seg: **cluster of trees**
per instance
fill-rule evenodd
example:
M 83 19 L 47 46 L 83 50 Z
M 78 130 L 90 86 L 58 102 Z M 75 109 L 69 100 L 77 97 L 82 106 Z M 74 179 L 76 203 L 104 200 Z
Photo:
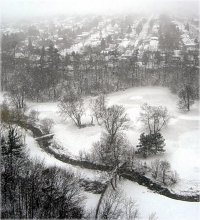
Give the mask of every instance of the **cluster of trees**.
M 131 199 L 127 200 L 119 189 L 113 190 L 110 188 L 109 187 L 101 202 L 100 209 L 99 207 L 98 214 L 98 219 L 120 219 L 135 220 L 139 219 L 140 215 L 136 202 Z
M 104 129 L 104 131 L 102 134 L 100 141 L 96 142 L 93 147 L 92 153 L 92 157 L 95 161 L 108 165 L 115 167 L 119 166 L 119 164 L 123 163 L 130 154 L 131 151 L 130 146 L 126 137 L 123 131 L 127 129 L 129 120 L 125 112 L 125 110 L 123 106 L 117 105 L 113 105 L 113 106 L 106 108 L 102 118 L 102 125 Z
M 1 109 L 1 120 L 2 124 L 12 125 L 14 124 L 19 126 L 25 129 L 28 129 L 29 126 L 39 126 L 41 130 L 44 134 L 49 134 L 54 124 L 54 122 L 52 119 L 46 118 L 39 120 L 39 112 L 35 110 L 27 111 L 28 110 L 27 107 L 21 108 L 19 108 L 19 106 L 12 102 L 12 98 L 5 98 L 4 102 L 0 105 Z
M 64 219 L 69 218 L 82 218 L 84 213 L 82 206 L 82 201 L 83 199 L 79 185 L 79 179 L 70 172 L 56 167 L 46 168 L 42 162 L 36 161 L 30 161 L 25 154 L 24 148 L 25 147 L 22 141 L 22 137 L 17 128 L 13 126 L 9 126 L 1 137 L 1 151 L 2 155 L 1 162 L 1 218 L 28 219 L 45 219 L 60 218 Z
M 30 113 L 26 115 L 25 112 L 26 108 L 19 108 L 19 106 L 12 102 L 12 100 L 5 98 L 5 99 L 2 104 L 0 104 L 1 109 L 0 114 L 1 112 L 1 122 L 10 125 L 15 124 L 21 127 L 26 129 L 28 124 L 35 124 L 38 120 L 38 114 L 37 112 L 33 110 L 29 112 Z
M 2 88 L 15 96 L 19 106 L 23 107 L 23 100 L 26 98 L 38 101 L 51 100 L 56 100 L 64 93 L 66 85 L 72 85 L 82 94 L 96 94 L 100 92 L 109 92 L 133 86 L 144 85 L 157 85 L 168 86 L 178 93 L 177 88 L 184 83 L 195 85 L 195 88 L 198 88 L 198 52 L 191 53 L 190 51 L 184 53 L 184 59 L 174 60 L 173 55 L 173 50 L 178 47 L 168 48 L 164 42 L 170 40 L 169 45 L 178 44 L 173 42 L 177 42 L 181 39 L 178 38 L 179 33 L 173 29 L 174 25 L 169 18 L 165 16 L 160 16 L 160 44 L 161 50 L 157 51 L 144 51 L 141 57 L 136 49 L 133 54 L 125 59 L 120 59 L 122 54 L 117 49 L 106 53 L 102 52 L 109 43 L 112 43 L 112 36 L 108 36 L 106 39 L 102 39 L 101 45 L 94 47 L 86 46 L 83 53 L 77 53 L 73 52 L 62 57 L 52 41 L 44 46 L 32 46 L 31 38 L 28 45 L 23 45 L 24 36 L 19 35 L 8 35 L 2 37 Z M 123 29 L 130 29 L 130 22 L 126 21 L 126 25 L 121 25 Z M 16 57 L 16 49 L 25 55 L 22 57 Z M 189 58 L 192 56 L 194 57 L 194 62 Z M 143 20 L 139 23 L 143 24 L 145 21 Z M 178 35 L 169 37 L 167 35 Z M 153 19 L 150 23 L 153 25 Z M 143 65 L 139 65 L 142 61 Z
M 179 177 L 176 171 L 172 171 L 171 168 L 170 163 L 168 161 L 164 160 L 155 159 L 151 164 L 151 169 L 150 167 L 152 177 L 157 181 L 159 181 L 165 185 L 171 185 L 177 183 L 177 182 L 179 179 Z
M 106 99 L 104 94 L 100 94 L 96 99 L 92 100 L 91 99 L 91 103 L 90 105 L 92 113 L 96 120 L 99 126 L 100 124 L 101 126 L 102 121 L 101 120 L 103 117 L 103 115 L 106 109 Z
M 102 94 L 95 99 L 92 99 L 90 106 L 92 115 L 92 124 L 96 122 L 97 123 L 104 128 L 104 132 L 103 132 L 99 141 L 93 144 L 92 153 L 80 152 L 80 158 L 86 160 L 114 167 L 118 167 L 121 164 L 125 162 L 130 162 L 135 159 L 135 153 L 133 149 L 130 145 L 124 132 L 128 128 L 129 120 L 125 111 L 124 107 L 119 105 L 114 105 L 107 108 L 105 96 Z M 142 133 L 140 136 L 139 143 L 136 147 L 139 149 L 135 152 L 141 155 L 145 158 L 152 155 L 165 152 L 165 141 L 161 133 L 161 131 L 167 124 L 170 118 L 168 111 L 166 107 L 158 106 L 151 106 L 146 103 L 141 107 L 140 120 L 146 133 Z M 84 111 L 82 107 L 83 104 L 81 96 L 76 95 L 76 97 L 72 94 L 65 97 L 66 101 L 62 100 L 60 105 L 61 105 L 62 114 L 64 114 L 71 118 L 79 128 L 82 126 L 81 119 Z M 173 172 L 170 178 L 166 178 L 167 179 L 175 182 L 176 175 Z M 161 175 L 168 175 L 168 170 Z M 166 184 L 165 178 L 164 176 L 162 183 Z M 162 170 L 160 167 L 158 171 Z M 95 122 L 93 119 L 94 116 Z
M 198 88 L 196 88 L 190 84 L 186 84 L 182 86 L 178 92 L 179 102 L 178 100 L 178 105 L 180 109 L 190 111 L 191 105 L 193 105 L 196 99 L 197 100 L 199 97 L 199 92 Z
M 91 155 L 87 154 L 89 153 L 80 152 L 80 158 L 89 160 L 104 164 L 113 166 L 113 167 L 117 166 L 122 162 L 129 156 L 131 151 L 129 142 L 128 142 L 124 132 L 128 127 L 129 120 L 125 111 L 124 107 L 120 105 L 114 105 L 107 107 L 106 102 L 105 95 L 101 94 L 96 98 L 91 100 L 90 105 L 90 111 L 91 121 L 90 125 L 94 125 L 96 123 L 104 128 L 100 141 L 96 142 L 94 145 Z M 87 126 L 81 122 L 84 111 L 83 101 L 81 96 L 66 95 L 68 96 L 64 96 L 59 105 L 60 106 L 61 114 L 73 120 L 76 126 L 80 128 Z
M 151 106 L 146 103 L 141 106 L 140 121 L 141 121 L 146 132 L 148 132 L 147 134 L 143 133 L 140 135 L 139 144 L 137 145 L 138 151 L 136 152 L 140 154 L 145 158 L 152 154 L 155 154 L 160 153 L 165 151 L 164 148 L 165 144 L 164 141 L 165 141 L 161 133 L 160 133 L 162 128 L 164 128 L 167 124 L 170 118 L 168 111 L 166 107 L 158 106 Z
M 49 53 L 51 53 L 50 60 L 56 60 L 55 56 L 59 57 L 58 53 L 51 49 L 47 50 L 43 51 L 46 55 L 45 56 L 41 55 L 41 64 L 34 65 L 29 62 L 28 66 L 18 64 L 18 59 L 15 63 L 15 67 L 13 65 L 13 72 L 15 68 L 14 77 L 10 78 L 9 73 L 5 73 L 7 78 L 5 83 L 4 76 L 2 78 L 2 85 L 13 95 L 14 99 L 13 101 L 21 107 L 25 106 L 23 101 L 27 98 L 38 101 L 47 99 L 49 100 L 56 99 L 64 93 L 66 84 L 74 85 L 81 94 L 93 94 L 97 92 L 108 92 L 131 86 L 140 85 L 146 85 L 150 84 L 157 85 L 163 85 L 170 86 L 173 90 L 177 90 L 178 87 L 185 82 L 194 85 L 194 88 L 198 88 L 197 81 L 198 83 L 198 70 L 195 68 L 182 66 L 170 67 L 164 67 L 153 70 L 148 68 L 150 62 L 149 58 L 151 53 L 143 53 L 143 61 L 145 68 L 139 67 L 137 64 L 137 53 L 134 54 L 132 58 L 119 61 L 114 55 L 109 64 L 104 55 L 90 55 L 92 59 L 84 60 L 89 56 L 76 54 L 65 59 L 69 61 L 60 60 L 59 62 L 44 61 L 47 59 Z M 159 65 L 162 59 L 159 54 L 155 55 L 155 65 Z M 4 67 L 2 67 L 2 72 L 4 72 Z
M 73 120 L 73 121 L 76 125 L 76 126 L 80 128 L 83 127 L 81 120 L 83 115 L 84 115 L 84 103 L 80 93 L 77 91 L 73 89 L 67 90 L 61 98 L 59 106 L 61 115 L 62 115 L 65 117 L 67 117 Z

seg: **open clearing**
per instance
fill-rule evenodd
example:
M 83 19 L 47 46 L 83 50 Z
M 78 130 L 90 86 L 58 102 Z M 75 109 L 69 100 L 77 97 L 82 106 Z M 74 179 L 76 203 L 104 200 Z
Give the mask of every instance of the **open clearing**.
M 126 133 L 130 142 L 134 148 L 137 145 L 140 134 L 142 131 L 142 127 L 138 119 L 140 112 L 140 106 L 146 102 L 151 105 L 161 105 L 167 107 L 171 118 L 169 124 L 162 132 L 166 142 L 166 150 L 165 154 L 157 156 L 156 158 L 166 159 L 171 163 L 172 169 L 177 171 L 181 179 L 180 184 L 177 186 L 179 189 L 192 188 L 191 191 L 198 187 L 200 174 L 200 162 L 199 158 L 200 154 L 199 141 L 199 120 L 200 120 L 198 104 L 193 105 L 190 112 L 181 112 L 177 107 L 177 96 L 171 93 L 168 88 L 158 87 L 140 87 L 138 88 L 133 88 L 109 94 L 107 97 L 107 104 L 110 105 L 116 104 L 124 106 L 130 119 L 130 126 Z M 55 124 L 52 131 L 55 135 L 54 139 L 64 148 L 64 152 L 72 155 L 77 156 L 81 150 L 89 151 L 95 141 L 98 141 L 104 128 L 97 125 L 80 129 L 75 126 L 70 120 L 64 120 L 59 113 L 58 103 L 29 103 L 30 109 L 34 109 L 40 112 L 39 118 L 41 119 L 46 117 L 54 120 Z M 91 114 L 88 106 L 89 106 L 90 97 L 85 98 L 85 114 L 83 120 L 84 122 L 89 124 L 91 119 Z M 155 157 L 145 160 L 149 163 Z
M 128 115 L 131 120 L 130 127 L 126 133 L 133 148 L 138 142 L 139 136 L 142 131 L 142 127 L 138 120 L 141 105 L 146 102 L 151 105 L 161 105 L 167 107 L 171 116 L 170 124 L 162 132 L 166 142 L 166 153 L 155 158 L 167 159 L 171 164 L 173 169 L 177 170 L 180 176 L 180 181 L 174 189 L 183 193 L 187 193 L 199 189 L 200 164 L 199 159 L 200 154 L 199 145 L 199 122 L 200 118 L 198 114 L 198 102 L 194 105 L 189 113 L 180 112 L 177 107 L 177 96 L 170 93 L 167 88 L 157 87 L 144 87 L 142 88 L 134 88 L 110 94 L 107 98 L 107 104 L 110 105 L 116 104 L 124 106 Z M 163 220 L 167 219 L 175 220 L 180 219 L 184 220 L 197 219 L 200 215 L 198 209 L 200 204 L 195 202 L 192 203 L 175 200 L 156 194 L 137 184 L 126 180 L 121 182 L 120 185 L 127 197 L 131 197 L 136 201 L 141 214 L 141 219 L 146 219 L 149 214 L 156 212 L 157 218 Z M 40 112 L 39 118 L 50 118 L 54 120 L 55 124 L 52 130 L 55 135 L 54 139 L 62 145 L 65 153 L 69 153 L 73 156 L 78 155 L 80 150 L 89 151 L 93 143 L 99 139 L 103 130 L 100 126 L 87 127 L 79 129 L 69 120 L 63 120 L 59 113 L 58 103 L 29 103 L 29 110 L 34 109 Z M 93 179 L 97 179 L 101 178 L 101 173 L 65 164 L 59 161 L 41 150 L 34 139 L 28 134 L 26 140 L 27 148 L 31 157 L 36 157 L 44 161 L 47 166 L 51 166 L 55 165 L 61 167 L 71 170 L 85 178 Z M 95 208 L 100 195 L 95 195 L 91 193 L 85 192 L 86 198 L 85 204 L 87 209 Z M 87 106 L 83 122 L 89 123 L 91 119 L 89 109 Z M 85 105 L 89 106 L 90 97 L 85 99 Z M 146 159 L 149 162 L 156 157 Z

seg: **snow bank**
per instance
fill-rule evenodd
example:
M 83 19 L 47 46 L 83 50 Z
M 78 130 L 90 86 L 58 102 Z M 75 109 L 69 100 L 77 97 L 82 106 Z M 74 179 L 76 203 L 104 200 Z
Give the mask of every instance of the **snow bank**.
M 127 180 L 123 180 L 118 183 L 118 188 L 121 189 L 126 199 L 131 199 L 135 202 L 137 207 L 139 211 L 139 220 L 147 220 L 150 214 L 155 213 L 158 220 L 163 220 L 179 220 L 177 219 L 186 220 L 192 220 L 199 219 L 200 215 L 199 204 L 198 202 L 187 202 L 176 200 L 171 199 L 167 197 L 152 192 L 145 187 Z M 89 211 L 91 210 L 95 211 L 100 195 L 96 195 L 88 192 L 83 192 L 86 197 L 85 204 L 85 209 Z
M 139 184 L 131 182 L 127 180 L 125 181 L 124 181 L 120 184 L 120 188 L 123 190 L 127 197 L 130 197 L 137 203 L 140 214 L 141 219 L 142 219 L 146 220 L 151 213 L 155 213 L 159 220 L 179 220 L 177 219 L 186 220 L 199 219 L 200 215 L 199 203 L 197 202 L 187 202 L 176 200 L 171 199 L 167 197 L 157 194 L 147 190 L 147 188 L 139 185 Z

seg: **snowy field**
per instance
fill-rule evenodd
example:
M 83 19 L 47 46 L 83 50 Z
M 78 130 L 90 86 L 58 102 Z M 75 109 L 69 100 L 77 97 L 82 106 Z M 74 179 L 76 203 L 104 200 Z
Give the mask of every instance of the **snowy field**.
M 167 88 L 157 87 L 140 87 L 138 88 L 133 88 L 110 94 L 107 98 L 107 104 L 110 105 L 116 104 L 124 106 L 131 121 L 129 129 L 126 133 L 130 142 L 134 147 L 137 145 L 140 134 L 142 132 L 142 128 L 138 119 L 140 112 L 140 106 L 146 102 L 151 105 L 161 105 L 167 107 L 171 118 L 168 126 L 162 132 L 166 142 L 166 151 L 164 155 L 156 156 L 157 158 L 166 159 L 171 163 L 172 169 L 177 171 L 182 181 L 178 188 L 193 187 L 197 188 L 198 186 L 200 174 L 200 162 L 199 158 L 200 154 L 199 141 L 199 120 L 200 120 L 198 104 L 193 105 L 190 112 L 180 112 L 177 107 L 177 96 L 171 93 Z M 103 129 L 97 125 L 80 129 L 75 126 L 70 120 L 65 120 L 60 116 L 58 107 L 57 106 L 58 103 L 30 103 L 30 109 L 34 109 L 40 112 L 40 118 L 52 118 L 55 122 L 52 132 L 55 134 L 55 140 L 64 147 L 65 151 L 75 156 L 82 150 L 89 151 L 94 142 L 99 140 Z M 86 107 L 84 122 L 89 124 L 91 119 L 89 109 Z M 88 106 L 90 98 L 85 98 L 85 105 Z M 151 156 L 147 161 L 147 163 L 152 160 Z M 183 182 L 185 186 L 181 186 Z M 194 191 L 194 188 L 189 189 Z
M 142 127 L 138 120 L 141 105 L 146 102 L 151 105 L 162 105 L 167 107 L 171 116 L 170 124 L 162 131 L 163 135 L 166 140 L 166 151 L 164 155 L 156 156 L 157 158 L 166 159 L 171 163 L 173 169 L 177 170 L 181 179 L 175 190 L 195 191 L 199 187 L 200 165 L 199 158 L 200 154 L 198 136 L 199 138 L 199 122 L 200 118 L 198 113 L 198 102 L 194 105 L 189 113 L 180 112 L 177 108 L 177 96 L 170 93 L 167 88 L 155 87 L 143 87 L 139 88 L 133 88 L 110 94 L 107 98 L 107 104 L 110 105 L 116 104 L 124 106 L 128 115 L 131 120 L 129 129 L 126 133 L 130 142 L 134 147 L 138 142 L 139 135 L 142 131 Z M 200 218 L 200 213 L 198 213 L 199 203 L 193 202 L 185 202 L 171 199 L 152 192 L 146 188 L 135 183 L 126 180 L 121 182 L 120 185 L 126 195 L 134 199 L 137 203 L 140 214 L 140 219 L 146 220 L 150 214 L 155 212 L 159 220 L 194 220 Z M 65 151 L 75 156 L 78 155 L 80 150 L 89 151 L 95 141 L 99 140 L 103 128 L 96 125 L 92 127 L 88 127 L 80 129 L 75 126 L 70 120 L 65 120 L 61 117 L 56 103 L 29 103 L 29 110 L 34 109 L 40 112 L 39 118 L 50 118 L 54 120 L 55 124 L 52 131 L 55 135 L 55 139 L 64 147 Z M 37 144 L 35 140 L 27 133 L 26 139 L 27 149 L 31 158 L 37 158 L 44 161 L 47 166 L 59 166 L 71 170 L 85 178 L 92 179 L 97 179 L 101 178 L 101 173 L 65 164 L 44 152 Z M 85 206 L 89 210 L 95 208 L 100 195 L 95 195 L 91 193 L 85 192 L 86 198 Z M 86 108 L 84 119 L 85 124 L 91 121 L 89 109 Z M 88 106 L 90 96 L 85 99 L 86 106 Z M 146 162 L 150 162 L 153 158 L 149 158 Z
M 145 187 L 127 180 L 126 180 L 122 182 L 120 187 L 128 198 L 131 197 L 137 203 L 140 214 L 141 219 L 147 220 L 149 215 L 153 213 L 155 213 L 158 218 L 158 220 L 195 220 L 199 219 L 200 215 L 199 208 L 199 204 L 198 202 L 194 203 L 175 200 L 166 197 L 158 194 L 156 194 L 151 191 L 150 191 Z

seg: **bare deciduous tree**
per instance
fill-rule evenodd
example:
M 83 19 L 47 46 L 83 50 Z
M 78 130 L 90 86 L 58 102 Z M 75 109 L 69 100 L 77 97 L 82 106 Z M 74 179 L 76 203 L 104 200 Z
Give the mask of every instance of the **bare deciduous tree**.
M 125 161 L 128 157 L 129 154 L 130 156 L 131 149 L 130 151 L 130 146 L 127 140 L 125 135 L 122 133 L 117 133 L 114 138 L 113 137 L 111 141 L 111 136 L 108 134 L 106 134 L 104 133 L 101 138 L 101 140 L 95 143 L 93 149 L 92 155 L 95 155 L 92 157 L 96 158 L 97 161 L 104 164 L 112 166 L 116 166 Z
M 194 104 L 195 97 L 195 93 L 194 88 L 192 85 L 186 84 L 188 85 L 184 85 L 179 91 L 178 94 L 179 100 L 178 104 L 180 109 L 187 109 L 185 110 L 190 111 L 190 108 L 192 104 Z
M 161 160 L 157 159 L 151 163 L 151 172 L 154 179 L 157 179 L 160 172 L 160 161 Z
M 161 161 L 160 166 L 162 178 L 163 185 L 164 183 L 166 186 L 167 182 L 166 184 L 167 173 L 168 174 L 170 170 L 170 166 L 171 167 L 169 162 L 167 161 Z
M 147 129 L 151 135 L 161 131 L 162 128 L 166 126 L 170 118 L 166 107 L 158 106 L 151 106 L 146 103 L 141 106 L 142 113 L 141 111 L 139 120 L 144 124 L 146 130 Z
M 104 94 L 100 94 L 95 100 L 91 100 L 91 109 L 94 116 L 96 120 L 99 125 L 101 124 L 100 122 L 103 116 L 106 109 L 106 100 Z
M 130 220 L 134 220 L 139 219 L 139 210 L 137 209 L 137 205 L 135 201 L 134 201 L 130 198 L 129 200 L 125 200 L 124 203 L 124 208 L 125 212 L 124 217 L 125 217 L 124 219 Z
M 127 158 L 127 152 L 129 148 L 129 144 L 125 136 L 122 131 L 124 131 L 128 126 L 128 122 L 129 120 L 126 115 L 125 110 L 122 106 L 114 105 L 105 110 L 105 111 L 102 118 L 103 125 L 106 131 L 107 132 L 102 134 L 101 140 L 94 144 L 93 151 L 92 153 L 98 162 L 113 166 L 119 166 L 117 165 L 125 159 L 123 158 Z
M 61 114 L 70 118 L 73 120 L 77 127 L 81 128 L 83 126 L 81 122 L 81 119 L 84 113 L 84 104 L 83 100 L 80 95 L 75 92 L 71 90 L 70 92 L 65 94 L 61 99 L 59 106 L 61 113 Z
M 120 219 L 135 220 L 139 218 L 139 211 L 135 202 L 131 199 L 125 199 L 125 198 L 121 190 L 117 189 L 118 190 L 112 190 L 110 187 L 106 192 L 106 194 L 103 199 L 101 203 L 99 211 L 99 216 L 98 214 L 99 219 Z
M 151 163 L 151 173 L 152 177 L 158 181 L 162 182 L 165 185 L 169 185 L 176 184 L 178 182 L 179 178 L 178 173 L 175 171 L 173 171 L 169 168 L 171 168 L 170 163 L 168 161 L 164 161 L 157 159 Z
M 110 135 L 111 139 L 112 140 L 118 132 L 126 130 L 128 128 L 128 124 L 129 120 L 125 111 L 124 107 L 120 105 L 113 105 L 105 110 L 102 120 L 103 120 L 103 125 L 105 128 L 108 134 Z
M 171 173 L 170 177 L 169 177 L 172 184 L 176 184 L 179 180 L 179 176 L 177 172 L 175 171 L 171 172 Z
M 25 97 L 25 90 L 24 92 L 21 88 L 13 87 L 14 88 L 10 88 L 10 90 L 8 94 L 7 95 L 8 98 L 11 104 L 17 109 L 22 109 L 26 108 Z

